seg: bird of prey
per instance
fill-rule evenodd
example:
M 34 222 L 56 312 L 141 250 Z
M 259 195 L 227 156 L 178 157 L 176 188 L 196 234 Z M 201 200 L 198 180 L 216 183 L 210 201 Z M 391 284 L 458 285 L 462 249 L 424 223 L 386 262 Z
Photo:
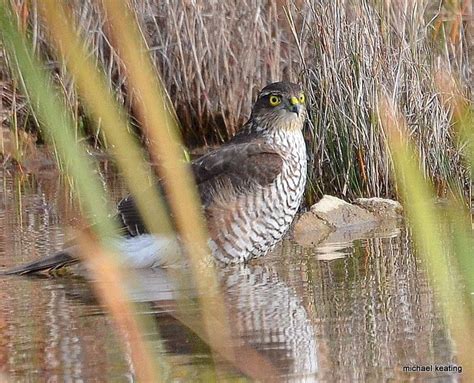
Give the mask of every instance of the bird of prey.
M 191 167 L 198 189 L 209 234 L 209 244 L 213 257 L 223 264 L 246 262 L 251 259 L 265 255 L 280 241 L 289 228 L 300 206 L 305 188 L 307 169 L 306 148 L 302 131 L 307 114 L 304 93 L 299 85 L 287 82 L 275 82 L 262 89 L 252 109 L 250 119 L 229 142 L 193 161 Z M 124 230 L 124 236 L 117 241 L 117 246 L 132 267 L 152 267 L 165 265 L 172 241 L 148 233 L 131 195 L 119 202 L 117 207 L 119 220 Z M 69 248 L 49 257 L 3 272 L 9 274 L 25 274 L 52 270 L 77 262 L 74 248 Z

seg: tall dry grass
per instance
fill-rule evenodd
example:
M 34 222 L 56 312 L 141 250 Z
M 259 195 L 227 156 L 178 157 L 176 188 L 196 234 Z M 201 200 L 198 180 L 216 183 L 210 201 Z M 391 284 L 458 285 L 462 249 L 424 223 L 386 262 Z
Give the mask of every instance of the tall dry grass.
M 471 99 L 472 68 L 472 1 L 442 1 L 335 0 L 297 0 L 286 2 L 249 1 L 221 2 L 199 0 L 187 2 L 133 0 L 131 4 L 148 45 L 149 53 L 158 69 L 178 115 L 186 145 L 193 147 L 222 142 L 229 138 L 248 117 L 256 91 L 267 83 L 281 79 L 303 82 L 308 90 L 311 113 L 308 134 L 311 162 L 308 202 L 312 203 L 325 192 L 350 198 L 358 196 L 396 196 L 397 192 L 391 171 L 393 166 L 385 137 L 375 117 L 377 91 L 382 87 L 406 116 L 410 134 L 419 150 L 423 173 L 435 180 L 438 195 L 470 192 L 470 178 L 462 159 L 462 143 L 453 138 L 450 122 L 452 109 L 442 101 L 433 79 L 433 70 L 444 69 L 465 84 L 465 96 Z M 87 46 L 105 68 L 108 84 L 131 114 L 139 119 L 133 107 L 133 92 L 128 88 L 123 64 L 107 37 L 106 24 L 98 2 L 73 0 L 69 4 Z M 57 83 L 75 112 L 77 129 L 85 130 L 95 145 L 108 145 L 101 138 L 100 127 L 92 123 L 83 109 L 70 75 L 54 58 L 34 1 L 10 0 L 15 6 L 22 29 L 33 38 L 36 53 L 45 58 L 49 66 L 55 68 Z M 16 103 L 10 102 L 14 86 L 5 64 L 0 66 L 4 79 L 3 103 L 4 125 L 34 126 L 35 120 L 16 92 Z
M 331 2 L 312 2 L 309 11 L 305 49 L 307 60 L 305 80 L 313 101 L 312 118 L 315 134 L 311 153 L 313 157 L 312 185 L 317 195 L 324 193 L 340 193 L 345 196 L 395 196 L 396 192 L 391 172 L 392 164 L 386 138 L 375 115 L 378 93 L 383 90 L 406 117 L 409 133 L 421 155 L 420 162 L 424 175 L 434 180 L 439 194 L 445 196 L 449 191 L 462 192 L 470 187 L 469 176 L 462 159 L 462 146 L 454 137 L 450 125 L 452 110 L 444 104 L 432 74 L 439 69 L 464 77 L 465 84 L 469 84 L 470 75 L 468 50 L 473 48 L 467 34 L 467 26 L 458 25 L 458 40 L 451 39 L 445 26 L 439 24 L 447 12 L 440 1 L 438 10 L 432 1 L 408 1 L 404 2 L 362 1 L 355 2 L 340 0 Z M 451 15 L 456 17 L 460 9 L 453 9 Z

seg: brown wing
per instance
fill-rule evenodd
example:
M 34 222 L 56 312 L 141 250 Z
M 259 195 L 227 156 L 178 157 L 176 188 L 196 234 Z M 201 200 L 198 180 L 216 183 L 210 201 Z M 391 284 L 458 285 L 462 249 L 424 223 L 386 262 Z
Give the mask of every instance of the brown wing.
M 282 156 L 266 143 L 255 142 L 236 144 L 224 146 L 198 159 L 192 163 L 192 169 L 200 195 L 203 206 L 205 207 L 211 203 L 215 195 L 222 189 L 226 193 L 234 194 L 247 193 L 258 186 L 264 186 L 272 183 L 281 171 L 283 161 Z
M 255 187 L 270 184 L 280 174 L 283 162 L 282 156 L 266 143 L 254 141 L 223 146 L 199 158 L 191 163 L 191 169 L 197 185 L 203 207 L 207 207 L 219 193 L 219 190 L 223 190 L 230 195 L 249 192 Z M 118 203 L 119 218 L 127 234 L 133 236 L 147 232 L 145 225 L 142 220 L 132 196 L 128 196 Z

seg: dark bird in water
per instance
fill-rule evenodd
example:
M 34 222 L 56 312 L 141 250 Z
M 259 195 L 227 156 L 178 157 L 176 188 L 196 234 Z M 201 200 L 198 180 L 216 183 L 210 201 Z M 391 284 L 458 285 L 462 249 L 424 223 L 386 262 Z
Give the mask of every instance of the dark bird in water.
M 289 228 L 300 206 L 305 188 L 307 169 L 306 149 L 302 131 L 307 114 L 304 94 L 300 86 L 289 82 L 276 82 L 265 87 L 259 94 L 248 121 L 236 135 L 227 143 L 192 162 L 191 167 L 198 189 L 209 232 L 209 246 L 215 259 L 223 263 L 239 263 L 267 254 L 282 238 Z M 126 235 L 116 241 L 117 248 L 123 253 L 127 263 L 134 267 L 153 267 L 167 265 L 177 250 L 177 241 L 148 233 L 131 195 L 118 203 L 118 217 Z M 50 271 L 77 262 L 76 247 L 71 247 L 47 258 L 6 271 L 5 274 L 25 274 L 43 271 Z

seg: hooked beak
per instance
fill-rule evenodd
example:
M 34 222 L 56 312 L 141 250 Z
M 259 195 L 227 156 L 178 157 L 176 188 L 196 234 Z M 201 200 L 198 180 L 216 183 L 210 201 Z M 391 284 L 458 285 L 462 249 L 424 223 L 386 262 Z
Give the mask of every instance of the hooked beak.
M 297 116 L 299 116 L 301 112 L 302 108 L 302 106 L 298 99 L 295 97 L 291 97 L 290 100 L 289 111 L 297 114 Z

